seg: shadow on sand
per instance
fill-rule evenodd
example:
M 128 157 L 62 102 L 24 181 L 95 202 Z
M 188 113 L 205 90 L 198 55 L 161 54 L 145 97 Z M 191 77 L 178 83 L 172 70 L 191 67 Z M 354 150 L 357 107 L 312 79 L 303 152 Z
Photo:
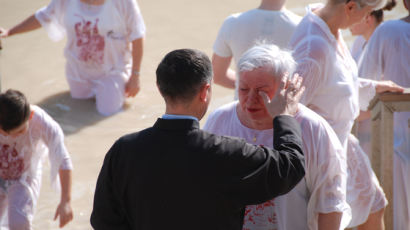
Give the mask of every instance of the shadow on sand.
M 95 103 L 95 99 L 73 99 L 70 95 L 69 91 L 65 91 L 48 97 L 36 104 L 47 112 L 54 119 L 58 122 L 63 130 L 65 135 L 69 135 L 74 134 L 79 131 L 85 127 L 93 125 L 106 118 L 108 118 L 101 115 L 97 112 Z

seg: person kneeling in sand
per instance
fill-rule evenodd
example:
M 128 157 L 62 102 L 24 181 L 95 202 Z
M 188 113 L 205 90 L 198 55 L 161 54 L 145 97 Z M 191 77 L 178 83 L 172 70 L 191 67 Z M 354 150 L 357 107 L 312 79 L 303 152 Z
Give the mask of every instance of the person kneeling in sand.
M 51 169 L 51 179 L 53 187 L 58 188 L 58 182 L 57 174 L 59 174 L 61 189 L 61 200 L 57 208 L 54 219 L 60 218 L 60 227 L 64 226 L 73 219 L 73 215 L 70 201 L 71 195 L 71 179 L 72 163 L 69 155 L 64 143 L 64 135 L 60 127 L 47 113 L 37 106 L 29 104 L 26 98 L 21 92 L 12 89 L 0 94 L 0 221 L 7 219 L 9 229 L 28 230 L 32 229 L 32 223 L 34 211 L 41 187 L 42 160 L 48 153 Z

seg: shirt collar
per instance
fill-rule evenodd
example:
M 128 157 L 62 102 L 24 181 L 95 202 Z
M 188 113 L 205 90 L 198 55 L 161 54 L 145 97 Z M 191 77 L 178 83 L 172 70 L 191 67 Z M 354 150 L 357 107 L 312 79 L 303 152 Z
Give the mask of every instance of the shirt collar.
M 171 119 L 169 120 L 176 119 L 189 119 L 194 120 L 200 122 L 197 120 L 199 119 L 193 116 L 185 115 L 180 115 L 168 114 L 164 114 L 162 117 L 162 119 Z

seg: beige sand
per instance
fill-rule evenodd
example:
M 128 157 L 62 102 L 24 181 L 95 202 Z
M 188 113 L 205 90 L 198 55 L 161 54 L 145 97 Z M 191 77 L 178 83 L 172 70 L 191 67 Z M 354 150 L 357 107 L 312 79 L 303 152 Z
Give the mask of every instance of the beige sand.
M 64 63 L 63 52 L 64 42 L 54 43 L 49 40 L 43 29 L 28 34 L 16 36 L 3 41 L 3 50 L 0 55 L 0 72 L 3 89 L 13 88 L 23 91 L 28 97 L 32 103 L 40 105 L 44 109 L 60 123 L 66 135 L 66 144 L 72 156 L 74 168 L 72 203 L 74 211 L 74 220 L 64 229 L 91 229 L 89 218 L 91 212 L 96 179 L 106 152 L 115 140 L 124 134 L 142 129 L 151 125 L 164 112 L 164 104 L 156 89 L 155 82 L 155 69 L 162 57 L 169 51 L 179 48 L 194 48 L 202 50 L 211 56 L 213 42 L 220 27 L 225 17 L 232 13 L 243 11 L 256 7 L 260 1 L 254 0 L 210 0 L 206 1 L 190 0 L 138 0 L 148 29 L 142 71 L 142 90 L 135 99 L 128 99 L 125 111 L 111 117 L 102 117 L 96 112 L 94 102 L 90 100 L 86 101 L 74 100 L 70 98 L 66 81 L 64 75 Z M 0 26 L 9 27 L 22 20 L 42 6 L 47 4 L 50 0 L 0 0 Z M 60 195 L 55 193 L 49 188 L 48 171 L 45 171 L 43 185 L 34 222 L 34 229 L 57 229 L 58 224 L 52 220 Z M 215 85 L 211 110 L 233 99 L 233 91 Z M 304 15 L 304 5 L 312 1 L 299 1 L 293 0 L 288 2 L 287 7 L 300 15 Z M 398 8 L 388 14 L 388 18 L 397 18 L 406 14 L 400 0 Z M 351 42 L 350 33 L 346 32 L 347 40 Z

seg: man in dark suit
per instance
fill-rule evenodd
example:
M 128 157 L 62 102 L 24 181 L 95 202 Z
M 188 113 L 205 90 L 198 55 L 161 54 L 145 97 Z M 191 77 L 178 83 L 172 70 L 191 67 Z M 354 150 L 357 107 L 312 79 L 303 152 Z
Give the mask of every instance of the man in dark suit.
M 299 125 L 292 116 L 297 111 L 297 103 L 303 91 L 299 78 L 289 81 L 284 78 L 274 99 L 269 100 L 266 95 L 262 95 L 266 106 L 274 121 L 274 149 L 251 145 L 240 139 L 218 136 L 199 130 L 199 121 L 206 113 L 211 96 L 212 67 L 209 59 L 203 52 L 187 49 L 173 51 L 166 55 L 157 68 L 157 86 L 166 103 L 166 114 L 155 123 L 153 127 L 121 137 L 111 148 L 105 158 L 97 183 L 91 220 L 92 227 L 98 230 L 111 229 L 115 230 L 136 229 L 140 230 L 189 229 L 221 229 L 226 230 L 242 228 L 245 205 L 261 203 L 291 190 L 304 176 L 304 161 L 302 150 L 302 143 Z

